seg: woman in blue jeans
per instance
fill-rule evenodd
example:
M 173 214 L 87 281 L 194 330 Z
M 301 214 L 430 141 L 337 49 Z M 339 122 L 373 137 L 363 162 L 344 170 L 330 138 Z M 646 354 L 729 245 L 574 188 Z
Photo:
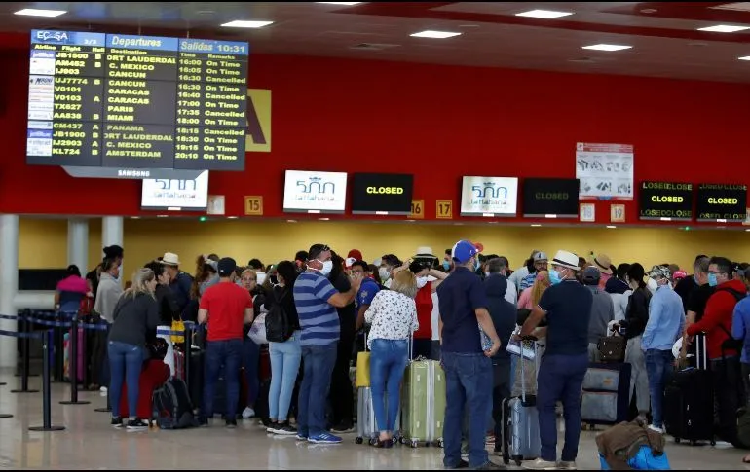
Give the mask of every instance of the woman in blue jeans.
M 390 290 L 379 291 L 365 314 L 365 322 L 371 325 L 368 346 L 371 350 L 370 359 L 370 382 L 373 405 L 379 436 L 371 445 L 377 448 L 391 448 L 393 444 L 393 434 L 396 429 L 396 417 L 400 400 L 399 395 L 400 386 L 408 360 L 408 340 L 413 333 L 419 329 L 415 299 L 418 290 L 416 276 L 410 271 L 400 271 L 393 277 Z
M 280 435 L 296 435 L 297 429 L 289 425 L 288 416 L 291 400 L 301 361 L 302 353 L 300 342 L 301 329 L 292 293 L 294 283 L 298 274 L 295 265 L 288 261 L 283 261 L 277 266 L 278 278 L 278 285 L 266 299 L 266 306 L 269 310 L 278 303 L 286 316 L 289 328 L 289 338 L 284 342 L 269 342 L 272 375 L 269 396 L 270 423 L 267 428 L 267 432 Z
M 137 418 L 136 408 L 138 403 L 139 387 L 139 379 L 142 368 L 147 338 L 155 338 L 156 328 L 160 321 L 160 309 L 155 297 L 157 281 L 155 273 L 150 269 L 139 269 L 133 276 L 132 286 L 121 295 L 113 311 L 113 321 L 108 340 L 108 353 L 111 375 L 109 392 L 112 409 L 112 425 L 118 428 L 124 425 L 120 404 L 122 392 L 123 380 L 127 381 L 128 391 L 129 419 L 127 426 L 128 430 L 140 430 L 148 428 L 148 424 L 141 418 Z

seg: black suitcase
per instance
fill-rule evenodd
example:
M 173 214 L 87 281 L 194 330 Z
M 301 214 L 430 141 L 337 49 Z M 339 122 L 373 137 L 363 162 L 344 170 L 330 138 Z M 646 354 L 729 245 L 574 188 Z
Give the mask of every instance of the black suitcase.
M 693 447 L 699 441 L 709 441 L 712 446 L 716 445 L 714 426 L 714 397 L 712 373 L 708 370 L 705 334 L 700 334 L 695 337 L 696 355 L 696 367 L 689 367 L 676 373 L 665 389 L 664 400 L 664 425 L 668 434 L 674 437 L 677 443 L 687 439 Z

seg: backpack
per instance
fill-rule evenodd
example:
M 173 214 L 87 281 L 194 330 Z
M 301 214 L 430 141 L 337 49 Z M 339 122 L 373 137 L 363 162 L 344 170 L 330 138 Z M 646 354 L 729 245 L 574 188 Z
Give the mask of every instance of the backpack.
M 171 379 L 154 391 L 152 399 L 152 418 L 156 423 L 160 429 L 180 429 L 192 427 L 198 425 L 193 413 L 193 406 L 189 395 L 188 388 L 184 381 L 177 379 Z
M 289 290 L 284 290 L 279 298 L 274 291 L 273 294 L 276 302 L 266 314 L 265 317 L 266 339 L 270 342 L 282 343 L 287 341 L 292 335 L 294 330 L 289 321 L 289 318 L 281 303 L 284 297 L 288 295 Z
M 734 339 L 731 333 L 721 322 L 718 326 L 728 335 L 728 339 L 722 343 L 722 351 L 729 350 L 733 350 L 742 351 L 744 344 L 744 339 Z M 721 288 L 717 289 L 715 293 L 722 292 L 722 291 L 730 293 L 735 299 L 737 303 L 746 298 L 746 294 L 740 292 L 731 288 Z

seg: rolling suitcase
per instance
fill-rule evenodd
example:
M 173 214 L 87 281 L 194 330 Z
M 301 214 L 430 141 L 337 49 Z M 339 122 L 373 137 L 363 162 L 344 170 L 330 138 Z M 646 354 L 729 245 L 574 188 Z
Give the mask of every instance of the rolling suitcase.
M 77 350 L 77 380 L 79 383 L 83 383 L 85 379 L 86 361 L 86 336 L 83 327 L 78 327 Z M 69 330 L 69 332 L 64 334 L 64 358 L 63 377 L 66 381 L 70 381 L 70 360 L 72 353 L 72 347 L 71 338 L 72 330 Z
M 446 382 L 443 370 L 437 361 L 419 359 L 410 361 L 404 376 L 401 399 L 402 431 L 403 435 L 401 442 L 415 448 L 421 444 L 443 446 L 443 425 L 445 416 L 446 394 Z M 408 356 L 411 360 L 411 351 Z
M 375 418 L 371 388 L 369 387 L 357 387 L 357 429 L 356 444 L 363 444 L 367 439 L 367 445 L 378 438 L 380 432 Z M 396 417 L 396 424 L 397 428 L 401 421 L 401 413 L 399 408 Z M 399 441 L 399 436 L 398 431 L 394 431 L 394 441 Z M 386 397 L 386 408 L 388 406 Z
M 704 334 L 700 334 L 695 337 L 696 357 L 696 368 L 690 367 L 676 372 L 670 383 L 666 386 L 664 396 L 664 425 L 668 434 L 674 437 L 677 443 L 687 439 L 694 446 L 698 441 L 709 441 L 711 445 L 715 445 L 714 422 L 714 403 L 713 380 L 707 364 L 706 338 Z
M 518 356 L 520 365 L 521 391 L 520 396 L 505 399 L 503 403 L 503 439 L 503 459 L 507 465 L 512 458 L 518 466 L 524 460 L 530 460 L 541 456 L 541 441 L 538 410 L 536 404 L 536 395 L 527 394 L 528 385 L 535 383 L 525 375 L 524 363 L 528 361 L 522 356 Z M 538 371 L 538 355 L 534 356 L 535 370 Z M 538 351 L 537 344 L 534 342 L 534 350 Z
M 588 368 L 582 385 L 581 410 L 582 421 L 592 427 L 597 424 L 613 425 L 627 419 L 629 408 L 629 389 L 631 373 L 631 365 L 627 363 L 591 363 Z

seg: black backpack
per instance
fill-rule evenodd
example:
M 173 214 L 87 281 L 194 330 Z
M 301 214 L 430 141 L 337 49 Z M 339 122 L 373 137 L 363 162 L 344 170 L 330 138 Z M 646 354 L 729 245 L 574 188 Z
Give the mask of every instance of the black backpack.
M 152 401 L 152 418 L 161 429 L 182 429 L 197 426 L 197 422 L 193 414 L 193 406 L 189 394 L 187 386 L 184 381 L 177 379 L 173 379 L 166 382 L 163 386 L 156 389 L 153 394 Z
M 266 315 L 265 321 L 266 331 L 266 337 L 269 342 L 282 343 L 287 341 L 292 335 L 294 330 L 290 323 L 289 318 L 281 303 L 285 296 L 291 291 L 286 288 L 279 297 L 274 290 L 273 294 L 275 302 Z

